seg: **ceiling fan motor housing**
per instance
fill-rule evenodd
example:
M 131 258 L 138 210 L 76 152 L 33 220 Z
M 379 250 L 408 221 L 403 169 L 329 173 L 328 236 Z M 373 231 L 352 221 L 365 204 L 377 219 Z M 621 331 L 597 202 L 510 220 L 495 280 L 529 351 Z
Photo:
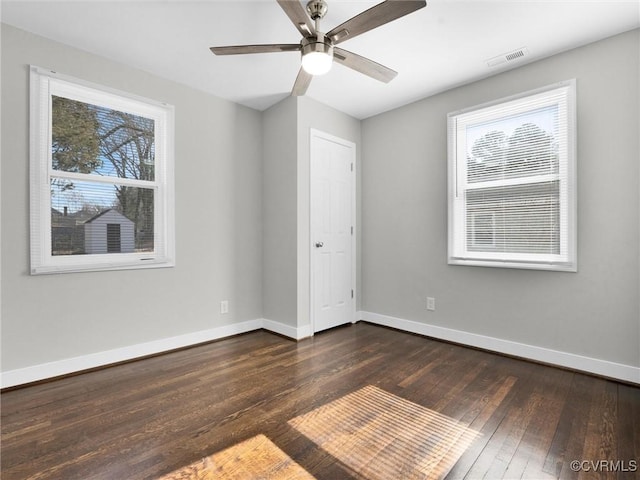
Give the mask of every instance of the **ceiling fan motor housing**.
M 333 56 L 333 47 L 332 43 L 329 38 L 322 33 L 318 32 L 316 36 L 312 36 L 301 39 L 301 51 L 302 57 L 310 53 L 315 52 L 323 53 L 328 55 Z

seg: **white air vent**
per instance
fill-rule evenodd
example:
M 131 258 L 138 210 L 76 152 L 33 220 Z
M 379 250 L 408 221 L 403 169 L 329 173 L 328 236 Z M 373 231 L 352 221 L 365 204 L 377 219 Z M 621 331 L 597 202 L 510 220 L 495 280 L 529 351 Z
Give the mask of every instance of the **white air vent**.
M 523 58 L 529 53 L 527 47 L 522 47 L 522 48 L 506 53 L 490 59 L 486 61 L 486 62 L 489 67 L 493 67 L 509 62 L 515 61 Z

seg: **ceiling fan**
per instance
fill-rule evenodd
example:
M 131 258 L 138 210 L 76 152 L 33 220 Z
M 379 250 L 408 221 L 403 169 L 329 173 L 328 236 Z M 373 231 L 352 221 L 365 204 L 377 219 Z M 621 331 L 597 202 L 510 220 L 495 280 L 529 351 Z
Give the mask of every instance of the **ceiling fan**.
M 314 75 L 321 75 L 329 71 L 334 60 L 341 64 L 375 79 L 387 83 L 397 76 L 396 71 L 359 55 L 336 46 L 342 42 L 411 13 L 426 6 L 426 0 L 386 0 L 350 19 L 326 33 L 320 31 L 320 21 L 327 12 L 328 8 L 325 0 L 309 0 L 306 6 L 306 12 L 299 0 L 276 0 L 303 37 L 299 44 L 270 44 L 213 47 L 209 48 L 215 55 L 228 55 L 300 51 L 302 58 L 302 64 L 291 93 L 294 97 L 304 95 Z

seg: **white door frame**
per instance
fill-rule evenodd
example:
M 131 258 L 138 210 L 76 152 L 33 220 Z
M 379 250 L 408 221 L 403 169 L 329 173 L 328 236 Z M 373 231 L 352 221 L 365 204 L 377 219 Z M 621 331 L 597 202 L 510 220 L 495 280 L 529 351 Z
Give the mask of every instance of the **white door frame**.
M 353 233 L 351 236 L 351 252 L 352 256 L 351 275 L 351 282 L 353 294 L 350 309 L 352 323 L 356 323 L 357 287 L 357 244 L 356 240 L 357 230 L 356 188 L 357 168 L 356 161 L 357 155 L 355 143 L 310 127 L 309 140 L 309 191 L 310 195 L 309 212 L 309 297 L 309 314 L 311 329 L 311 335 L 315 335 L 315 295 L 314 274 L 316 265 L 313 242 L 315 242 L 314 237 L 312 216 L 314 212 L 312 210 L 313 188 L 312 170 L 311 166 L 313 153 L 312 149 L 313 145 L 312 137 L 316 137 L 331 141 L 350 148 L 351 152 L 352 173 L 351 178 L 351 222 L 353 229 Z

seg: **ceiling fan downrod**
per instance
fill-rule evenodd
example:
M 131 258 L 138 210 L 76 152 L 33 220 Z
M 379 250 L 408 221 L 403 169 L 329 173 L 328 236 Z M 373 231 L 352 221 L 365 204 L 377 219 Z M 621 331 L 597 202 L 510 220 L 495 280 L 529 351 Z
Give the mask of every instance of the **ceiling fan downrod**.
M 328 10 L 328 6 L 324 0 L 310 0 L 307 4 L 306 9 L 310 17 L 315 23 L 315 35 L 302 38 L 301 45 L 302 66 L 309 74 L 316 75 L 322 75 L 330 70 L 333 58 L 333 44 L 324 33 L 321 32 L 319 27 L 320 21 L 326 14 Z

